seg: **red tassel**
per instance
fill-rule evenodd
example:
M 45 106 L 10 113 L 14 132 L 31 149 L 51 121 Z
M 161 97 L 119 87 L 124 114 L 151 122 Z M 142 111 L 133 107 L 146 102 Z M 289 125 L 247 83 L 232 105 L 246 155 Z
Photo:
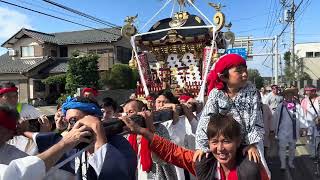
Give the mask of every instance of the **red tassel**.
M 142 166 L 142 170 L 148 172 L 150 172 L 152 168 L 152 161 L 150 148 L 148 140 L 146 138 L 142 137 L 141 142 L 141 148 L 140 153 L 141 159 L 140 161 Z
M 136 153 L 137 154 L 138 154 L 138 150 L 137 139 L 137 135 L 135 134 L 129 134 L 128 139 L 128 140 L 131 145 L 133 149 Z

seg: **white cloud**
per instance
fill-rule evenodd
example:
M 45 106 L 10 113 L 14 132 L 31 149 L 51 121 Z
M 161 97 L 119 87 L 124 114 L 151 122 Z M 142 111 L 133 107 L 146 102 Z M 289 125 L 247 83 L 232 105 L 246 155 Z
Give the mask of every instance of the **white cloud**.
M 31 24 L 29 19 L 26 15 L 14 10 L 6 8 L 0 7 L 0 39 L 2 42 L 6 40 L 16 33 L 19 30 L 23 27 L 26 28 L 31 28 Z

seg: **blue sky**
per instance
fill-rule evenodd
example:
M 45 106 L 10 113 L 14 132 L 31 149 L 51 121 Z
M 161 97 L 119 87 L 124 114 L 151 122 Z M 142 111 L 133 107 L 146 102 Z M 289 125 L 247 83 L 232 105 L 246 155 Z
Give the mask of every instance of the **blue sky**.
M 284 25 L 279 23 L 279 19 L 282 15 L 282 11 L 281 6 L 278 0 L 220 0 L 221 3 L 227 6 L 222 10 L 226 14 L 227 22 L 231 21 L 233 25 L 231 30 L 238 36 L 253 36 L 254 38 L 265 37 L 273 37 L 281 31 Z M 54 0 L 57 2 L 115 24 L 122 25 L 126 16 L 138 14 L 137 26 L 141 28 L 162 6 L 166 2 L 159 0 Z M 4 4 L 0 2 L 0 43 L 2 43 L 15 33 L 22 27 L 25 27 L 44 32 L 55 32 L 79 30 L 86 28 L 41 15 Z M 296 29 L 296 42 L 320 42 L 320 28 L 318 8 L 320 7 L 320 0 L 304 0 L 297 12 Z M 103 25 L 91 22 L 81 17 L 58 8 L 39 0 L 5 0 L 7 1 L 54 15 L 94 27 L 103 29 Z M 249 64 L 249 68 L 257 68 L 263 76 L 271 76 L 271 58 L 261 57 L 254 57 Z M 215 12 L 213 8 L 207 5 L 210 0 L 196 0 L 195 4 L 211 21 Z M 163 18 L 169 17 L 174 3 L 170 3 L 164 11 L 151 22 L 150 25 Z M 266 52 L 271 46 L 269 42 L 264 48 L 265 42 L 255 42 L 254 47 L 254 53 Z M 283 35 L 281 40 L 283 44 L 289 44 L 289 27 Z M 192 7 L 185 8 L 191 13 L 199 15 Z M 280 53 L 288 49 L 288 46 L 281 46 Z M 4 53 L 6 49 L 0 48 L 0 54 Z M 297 5 L 301 0 L 295 0 Z

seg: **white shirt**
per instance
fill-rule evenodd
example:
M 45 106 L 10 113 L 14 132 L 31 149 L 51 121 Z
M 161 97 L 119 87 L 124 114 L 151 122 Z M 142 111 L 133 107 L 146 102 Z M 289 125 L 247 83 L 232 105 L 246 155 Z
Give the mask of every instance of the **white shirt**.
M 34 155 L 38 154 L 38 152 L 37 147 L 33 140 L 30 139 L 24 136 L 15 136 L 13 139 L 8 141 L 8 144 L 10 144 L 14 146 L 20 150 L 30 155 Z M 23 103 L 22 108 L 20 115 L 20 118 L 23 119 L 33 119 L 37 118 L 41 116 L 40 112 L 34 107 L 28 104 L 24 104 Z
M 44 162 L 39 158 L 35 156 L 28 156 L 26 157 L 14 160 L 8 165 L 0 164 L 0 180 L 42 180 L 45 176 L 46 172 L 46 168 Z
M 104 162 L 105 157 L 109 144 L 107 143 L 102 146 L 96 151 L 92 154 L 91 155 L 87 155 L 88 159 L 87 162 L 93 167 L 98 177 L 100 173 Z M 81 157 L 82 159 L 82 174 L 83 180 L 86 180 L 87 169 L 86 167 L 85 154 L 83 153 Z M 80 160 L 81 159 L 77 158 L 75 160 L 75 173 L 78 171 Z
M 293 138 L 293 131 L 295 131 L 296 131 L 296 135 L 298 139 L 299 138 L 299 129 L 307 126 L 304 118 L 303 117 L 302 113 L 302 109 L 300 105 L 296 103 L 296 113 L 295 111 L 296 119 L 296 129 L 294 130 L 293 127 L 291 117 L 292 117 L 294 112 L 293 111 L 288 109 L 284 106 L 282 111 L 282 115 L 281 122 L 280 121 L 279 123 L 282 104 L 281 102 L 273 115 L 273 130 L 274 128 L 279 139 L 284 140 L 287 142 L 292 142 L 296 141 L 297 139 L 295 140 Z

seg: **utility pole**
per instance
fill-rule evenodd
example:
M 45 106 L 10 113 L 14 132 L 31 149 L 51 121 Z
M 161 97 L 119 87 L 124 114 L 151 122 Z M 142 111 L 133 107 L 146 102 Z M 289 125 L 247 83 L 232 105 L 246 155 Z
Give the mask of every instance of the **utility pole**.
M 294 49 L 295 43 L 295 7 L 294 0 L 292 0 L 290 15 L 291 31 L 290 35 L 291 39 L 291 48 L 290 63 L 292 67 L 291 68 L 291 69 L 294 73 L 295 80 L 297 77 L 296 61 L 295 58 L 295 47 Z M 294 83 L 295 85 L 295 82 Z
M 274 47 L 275 43 L 274 45 L 274 39 L 272 39 L 271 50 L 271 54 L 272 54 L 271 58 L 272 66 L 271 64 L 272 70 L 272 74 L 271 83 L 274 84 L 275 84 L 275 80 L 274 76 L 275 78 L 274 64 Z
M 279 73 L 278 69 L 279 59 L 279 54 L 278 39 L 279 39 L 277 34 L 275 37 L 276 48 L 275 59 L 275 84 L 278 85 L 278 71 Z

